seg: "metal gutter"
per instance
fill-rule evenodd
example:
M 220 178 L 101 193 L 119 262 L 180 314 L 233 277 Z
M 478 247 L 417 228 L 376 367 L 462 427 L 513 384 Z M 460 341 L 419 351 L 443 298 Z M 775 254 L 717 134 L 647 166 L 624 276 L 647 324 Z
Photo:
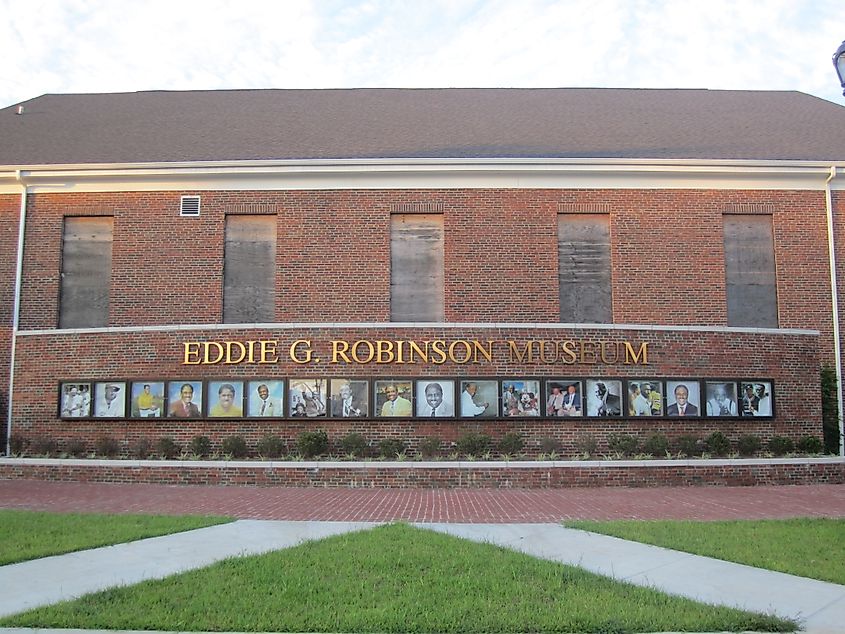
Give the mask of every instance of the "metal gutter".
M 11 456 L 12 413 L 15 374 L 16 342 L 19 327 L 20 309 L 20 301 L 22 286 L 23 255 L 26 221 L 27 195 L 27 185 L 23 179 L 22 170 L 16 170 L 15 177 L 21 188 L 21 198 L 18 233 L 15 282 L 13 308 L 8 391 L 7 406 L 6 437 L 5 455 Z
M 825 182 L 825 193 L 831 285 L 831 294 L 835 363 L 835 368 L 837 383 L 838 420 L 839 436 L 839 455 L 845 458 L 845 414 L 843 410 L 842 367 L 841 354 L 841 339 L 839 321 L 837 270 L 835 247 L 832 197 L 830 184 L 837 176 L 837 166 L 829 166 L 829 175 Z

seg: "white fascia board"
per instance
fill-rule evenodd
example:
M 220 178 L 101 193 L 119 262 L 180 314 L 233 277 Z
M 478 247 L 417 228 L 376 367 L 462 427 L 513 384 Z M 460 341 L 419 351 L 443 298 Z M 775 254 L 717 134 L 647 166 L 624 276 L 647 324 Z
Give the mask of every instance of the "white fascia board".
M 729 189 L 822 190 L 833 163 L 814 161 L 716 161 L 632 159 L 581 160 L 577 159 L 374 159 L 360 160 L 267 161 L 74 165 L 25 166 L 7 171 L 0 166 L 0 194 L 9 186 L 10 192 L 19 191 L 20 184 L 13 181 L 17 169 L 33 193 L 64 192 L 266 190 L 410 189 L 504 188 L 511 189 L 540 188 L 565 189 L 576 188 L 615 189 Z M 845 189 L 845 178 L 839 177 L 831 183 L 833 190 Z M 845 170 L 843 163 L 837 165 L 839 174 Z

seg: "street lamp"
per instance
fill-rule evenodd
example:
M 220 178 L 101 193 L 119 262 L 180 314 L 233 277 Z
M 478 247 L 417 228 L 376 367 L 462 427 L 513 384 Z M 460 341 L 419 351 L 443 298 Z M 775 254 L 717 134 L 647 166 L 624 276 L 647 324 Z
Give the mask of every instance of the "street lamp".
M 845 41 L 844 41 L 835 52 L 833 58 L 833 63 L 836 69 L 843 91 L 843 96 L 845 96 Z

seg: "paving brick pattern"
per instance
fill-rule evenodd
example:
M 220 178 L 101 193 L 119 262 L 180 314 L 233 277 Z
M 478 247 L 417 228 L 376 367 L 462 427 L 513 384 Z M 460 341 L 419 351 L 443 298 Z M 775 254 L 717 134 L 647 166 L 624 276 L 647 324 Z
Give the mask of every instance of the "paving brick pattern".
M 700 520 L 805 517 L 845 517 L 845 485 L 806 485 L 794 486 L 570 489 L 538 490 L 436 490 L 273 488 L 76 483 L 12 480 L 0 482 L 0 508 L 37 510 L 124 513 L 198 514 L 222 514 L 243 518 L 285 520 L 457 522 L 510 523 L 553 522 L 568 519 L 691 519 Z

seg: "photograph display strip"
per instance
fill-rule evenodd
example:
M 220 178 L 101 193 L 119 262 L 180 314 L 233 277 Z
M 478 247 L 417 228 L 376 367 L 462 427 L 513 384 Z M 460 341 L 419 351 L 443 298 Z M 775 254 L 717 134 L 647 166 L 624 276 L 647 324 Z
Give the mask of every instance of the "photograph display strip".
M 60 382 L 58 392 L 58 417 L 65 420 L 98 418 L 107 419 L 178 418 L 198 419 L 301 418 L 402 418 L 425 419 L 587 418 L 678 417 L 719 418 L 774 417 L 774 387 L 772 379 L 598 378 L 422 378 L 294 377 L 281 379 L 243 379 L 115 380 L 107 381 L 73 380 Z

